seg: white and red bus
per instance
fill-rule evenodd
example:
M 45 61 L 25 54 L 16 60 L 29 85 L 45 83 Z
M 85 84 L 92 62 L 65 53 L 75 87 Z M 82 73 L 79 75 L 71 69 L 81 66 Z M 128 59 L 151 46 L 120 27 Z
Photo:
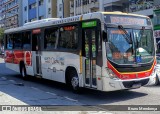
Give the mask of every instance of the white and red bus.
M 154 74 L 154 67 L 156 63 L 155 56 L 155 51 L 153 34 L 153 30 L 151 21 L 148 17 L 139 15 L 117 12 L 97 12 L 61 19 L 46 19 L 38 21 L 26 23 L 24 26 L 10 29 L 5 31 L 5 59 L 6 67 L 11 69 L 20 73 L 23 78 L 27 78 L 28 75 L 34 76 L 38 76 L 43 78 L 60 82 L 70 84 L 74 90 L 78 90 L 80 87 L 84 87 L 104 91 L 111 91 L 123 89 L 127 89 L 138 88 L 141 86 L 146 85 Z

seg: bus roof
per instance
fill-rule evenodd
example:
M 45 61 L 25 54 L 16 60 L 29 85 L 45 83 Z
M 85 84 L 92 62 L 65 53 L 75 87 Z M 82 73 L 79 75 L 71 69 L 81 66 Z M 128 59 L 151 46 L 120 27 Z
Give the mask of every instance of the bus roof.
M 93 12 L 95 13 L 90 13 L 76 16 L 64 18 L 51 18 L 40 20 L 35 21 L 26 23 L 27 24 L 23 24 L 25 25 L 20 27 L 14 28 L 13 28 L 5 30 L 5 33 L 11 33 L 15 32 L 28 30 L 32 29 L 36 29 L 38 28 L 50 26 L 55 25 L 62 24 L 70 22 L 74 22 L 79 21 L 91 19 L 99 19 L 103 21 L 102 19 L 102 15 L 107 14 L 122 15 L 138 16 L 141 17 L 149 18 L 149 17 L 141 15 L 127 13 L 117 12 Z
M 130 13 L 126 13 L 118 11 L 114 11 L 116 12 L 102 12 L 102 14 L 108 14 L 121 15 L 125 15 L 136 16 L 140 17 L 149 18 L 148 16 L 136 14 Z

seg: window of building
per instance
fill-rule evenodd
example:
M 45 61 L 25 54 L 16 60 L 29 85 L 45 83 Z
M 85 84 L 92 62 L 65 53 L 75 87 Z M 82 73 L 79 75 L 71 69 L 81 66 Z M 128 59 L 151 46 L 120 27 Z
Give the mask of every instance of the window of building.
M 60 4 L 59 7 L 59 11 L 62 11 L 62 4 Z
M 32 3 L 34 4 L 29 5 L 29 9 L 32 9 L 37 7 L 36 3 Z
M 43 5 L 44 1 L 45 0 L 39 0 L 39 6 Z
M 58 37 L 58 29 L 54 28 L 50 28 L 45 30 L 45 34 L 44 39 L 45 37 L 44 42 L 44 48 L 47 49 L 55 49 L 57 37 Z
M 24 11 L 27 11 L 27 6 L 25 6 L 24 9 Z
M 76 7 L 78 7 L 78 2 L 76 0 Z
M 75 26 L 64 26 L 66 27 L 61 27 L 60 30 L 60 35 L 58 44 L 58 48 L 61 49 L 77 49 L 78 45 L 78 28 Z
M 44 16 L 39 16 L 39 20 L 44 19 Z
M 83 5 L 85 5 L 89 4 L 89 0 L 83 0 Z
M 30 19 L 30 22 L 35 21 L 38 19 L 36 18 L 32 18 L 34 19 Z
M 51 8 L 48 8 L 48 14 L 51 14 Z

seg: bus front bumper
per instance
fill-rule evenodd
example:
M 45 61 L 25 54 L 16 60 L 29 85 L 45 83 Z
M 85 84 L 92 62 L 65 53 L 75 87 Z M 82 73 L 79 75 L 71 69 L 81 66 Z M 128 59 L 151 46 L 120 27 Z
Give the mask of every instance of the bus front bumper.
M 133 89 L 140 88 L 142 86 L 147 85 L 150 79 L 150 77 L 138 79 L 126 80 L 116 80 L 105 77 L 103 77 L 103 91 L 113 91 L 118 90 L 129 89 Z

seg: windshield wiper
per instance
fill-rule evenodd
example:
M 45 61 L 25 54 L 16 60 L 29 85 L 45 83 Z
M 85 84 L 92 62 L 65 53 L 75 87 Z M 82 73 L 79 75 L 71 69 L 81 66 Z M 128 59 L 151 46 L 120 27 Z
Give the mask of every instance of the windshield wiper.
M 123 34 L 124 37 L 129 44 L 133 44 L 132 43 L 131 33 L 130 36 L 125 29 L 124 29 L 122 25 L 120 25 L 119 24 L 118 29 L 122 30 L 125 34 L 126 35 Z
M 128 34 L 127 31 L 122 27 L 124 26 L 120 25 L 117 27 L 125 33 L 125 35 L 123 34 L 124 37 L 129 44 L 133 44 L 133 42 L 131 34 L 132 33 Z M 132 48 L 131 47 L 132 50 L 132 54 L 134 52 L 133 45 Z

